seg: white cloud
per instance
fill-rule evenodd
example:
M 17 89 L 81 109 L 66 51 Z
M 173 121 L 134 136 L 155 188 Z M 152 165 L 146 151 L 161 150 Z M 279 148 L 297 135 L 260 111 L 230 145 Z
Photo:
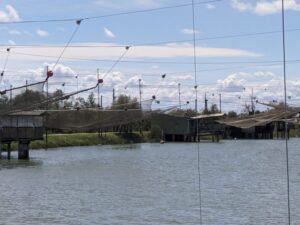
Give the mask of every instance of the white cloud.
M 213 4 L 208 4 L 207 3 L 206 8 L 210 10 L 216 9 L 216 6 Z
M 14 29 L 10 30 L 7 32 L 11 35 L 20 35 L 23 33 L 21 31 Z
M 8 41 L 9 45 L 16 45 L 16 42 L 12 40 L 10 40 Z
M 36 34 L 39 36 L 44 37 L 49 35 L 49 33 L 48 32 L 44 30 L 38 29 L 37 31 L 36 29 Z
M 188 35 L 193 35 L 194 31 L 194 30 L 189 28 L 185 28 L 181 30 L 181 33 Z M 197 30 L 195 30 L 195 34 L 199 34 L 200 32 Z
M 1 10 L 0 13 L 0 22 L 7 22 L 20 21 L 20 15 L 19 17 L 18 13 L 14 7 L 10 5 L 6 5 L 5 8 L 5 10 Z
M 222 90 L 224 92 L 241 92 L 244 88 L 246 84 L 246 80 L 243 78 L 243 74 L 239 73 L 235 73 L 228 76 L 224 79 L 223 80 L 219 80 L 217 81 L 217 85 L 218 89 Z
M 254 4 L 247 0 L 232 0 L 232 6 L 238 10 L 242 12 L 248 11 L 254 13 L 258 15 L 267 15 L 274 14 L 282 11 L 282 1 L 280 0 L 260 0 Z M 295 0 L 285 0 L 285 10 L 289 10 L 300 11 L 300 3 Z
M 172 43 L 168 45 L 142 46 L 131 47 L 126 54 L 126 59 L 153 59 L 190 57 L 194 57 L 194 50 L 192 45 Z M 99 43 L 74 43 L 74 45 L 95 46 L 103 46 L 100 48 L 95 47 L 91 48 L 81 48 L 80 51 L 76 48 L 70 48 L 65 52 L 63 57 L 67 58 L 102 59 L 110 59 L 115 60 L 121 56 L 124 52 L 126 48 L 108 47 L 104 46 L 118 46 L 117 44 Z M 32 49 L 18 47 L 18 48 L 11 52 L 10 60 L 17 60 L 42 61 L 49 60 L 48 56 L 52 56 L 54 61 L 61 52 L 61 47 L 45 48 L 41 47 L 31 48 Z M 258 53 L 240 49 L 221 48 L 205 47 L 197 47 L 196 50 L 197 57 L 260 57 Z M 35 57 L 30 55 L 39 55 L 39 57 Z
M 152 8 L 159 7 L 162 5 L 160 0 L 129 0 L 125 1 L 121 0 L 109 0 L 111 1 L 103 0 L 95 0 L 93 3 L 102 7 L 112 8 L 125 9 L 129 9 L 133 7 L 136 8 Z
M 107 37 L 111 38 L 114 38 L 115 36 L 113 32 L 105 27 L 104 27 L 103 31 L 104 29 L 104 33 Z

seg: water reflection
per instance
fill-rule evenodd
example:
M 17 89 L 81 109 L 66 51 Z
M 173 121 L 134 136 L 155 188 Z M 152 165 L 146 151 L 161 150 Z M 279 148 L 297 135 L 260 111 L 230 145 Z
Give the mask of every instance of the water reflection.
M 14 159 L 9 160 L 4 157 L 3 156 L 1 161 L 0 159 L 0 171 L 6 169 L 12 169 L 25 168 L 29 168 L 38 167 L 42 166 L 43 162 L 40 160 L 33 159 L 29 160 L 19 160 L 16 158 L 12 158 Z

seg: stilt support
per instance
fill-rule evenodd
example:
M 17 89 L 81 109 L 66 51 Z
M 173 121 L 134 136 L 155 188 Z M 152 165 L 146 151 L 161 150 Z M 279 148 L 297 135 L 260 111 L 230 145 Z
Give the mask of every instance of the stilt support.
M 18 159 L 27 160 L 29 159 L 29 143 L 31 142 L 27 141 L 19 141 L 18 148 Z

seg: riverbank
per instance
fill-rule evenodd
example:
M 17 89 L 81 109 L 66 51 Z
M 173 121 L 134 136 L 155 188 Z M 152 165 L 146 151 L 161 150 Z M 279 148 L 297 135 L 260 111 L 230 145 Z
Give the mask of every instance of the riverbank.
M 148 132 L 138 133 L 140 132 L 132 133 L 108 133 L 104 133 L 101 135 L 97 133 L 81 133 L 59 134 L 48 134 L 47 140 L 45 135 L 44 140 L 32 141 L 30 144 L 30 149 L 38 149 L 55 148 L 62 147 L 83 146 L 106 145 L 115 145 L 130 144 L 148 142 L 153 142 L 158 141 L 151 138 Z M 17 143 L 12 143 L 12 149 L 15 150 L 17 149 Z

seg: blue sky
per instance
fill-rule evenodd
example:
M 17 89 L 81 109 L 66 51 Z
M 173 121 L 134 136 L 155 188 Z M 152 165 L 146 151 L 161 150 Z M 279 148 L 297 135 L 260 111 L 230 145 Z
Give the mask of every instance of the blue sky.
M 182 7 L 95 19 L 83 21 L 71 43 L 77 47 L 67 49 L 55 70 L 50 85 L 51 91 L 61 87 L 62 83 L 66 84 L 64 89 L 67 93 L 77 89 L 77 81 L 74 77 L 78 75 L 79 89 L 95 85 L 97 67 L 100 71 L 100 76 L 104 77 L 104 85 L 101 90 L 106 106 L 111 102 L 112 88 L 116 88 L 117 94 L 138 95 L 137 80 L 142 79 L 144 100 L 149 99 L 154 93 L 161 102 L 160 107 L 178 105 L 178 93 L 177 84 L 181 83 L 181 98 L 183 103 L 187 101 L 193 102 L 195 98 L 194 90 L 193 39 L 192 6 L 188 5 Z M 199 110 L 203 109 L 203 99 L 206 92 L 210 104 L 218 102 L 218 94 L 222 93 L 223 109 L 241 111 L 244 105 L 249 103 L 252 88 L 256 99 L 265 102 L 275 100 L 279 101 L 283 99 L 282 69 L 282 39 L 280 31 L 281 27 L 281 0 L 251 0 L 195 1 L 195 26 L 197 63 L 197 79 L 199 99 Z M 131 0 L 127 1 L 115 0 L 89 0 L 83 1 L 71 0 L 28 0 L 24 1 L 6 0 L 0 2 L 0 28 L 1 32 L 0 67 L 4 65 L 7 47 L 11 47 L 8 63 L 0 86 L 2 90 L 9 85 L 18 86 L 26 81 L 31 82 L 43 79 L 43 69 L 45 65 L 53 66 L 61 52 L 63 47 L 70 38 L 77 26 L 75 19 L 178 5 L 191 4 L 191 0 Z M 300 28 L 300 0 L 285 0 L 286 8 L 286 24 L 288 93 L 290 104 L 299 104 L 300 82 L 298 71 L 299 62 L 292 60 L 298 60 L 300 47 L 298 43 Z M 49 23 L 4 23 L 14 21 L 46 20 L 74 18 L 74 21 Z M 118 58 L 124 53 L 126 44 L 132 46 L 119 64 L 109 74 L 105 74 Z M 163 73 L 167 74 L 165 79 L 160 78 Z M 34 45 L 35 47 L 25 47 L 21 45 Z M 229 38 L 232 34 L 239 36 Z M 253 34 L 247 37 L 242 34 Z M 195 107 L 191 103 L 189 107 Z

